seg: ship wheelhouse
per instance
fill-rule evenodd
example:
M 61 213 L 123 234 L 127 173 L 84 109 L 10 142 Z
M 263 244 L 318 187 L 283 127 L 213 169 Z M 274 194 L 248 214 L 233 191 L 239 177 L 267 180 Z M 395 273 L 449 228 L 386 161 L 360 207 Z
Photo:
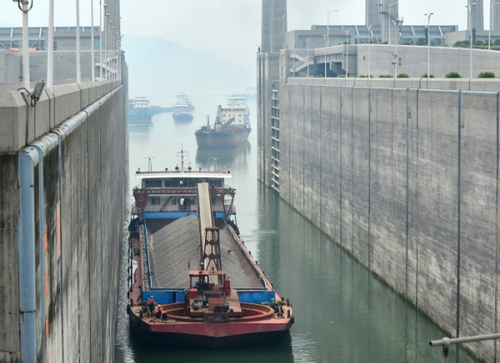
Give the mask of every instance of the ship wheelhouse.
M 197 190 L 197 183 L 206 182 L 209 184 L 212 205 L 212 209 L 218 218 L 225 218 L 235 213 L 235 209 L 233 203 L 235 190 L 225 185 L 225 179 L 232 178 L 230 173 L 217 172 L 195 171 L 182 172 L 176 171 L 154 172 L 142 172 L 138 171 L 135 176 L 141 180 L 141 184 L 134 188 L 134 197 L 136 202 L 132 212 L 140 217 L 153 218 L 177 218 L 193 214 L 197 215 L 198 211 Z

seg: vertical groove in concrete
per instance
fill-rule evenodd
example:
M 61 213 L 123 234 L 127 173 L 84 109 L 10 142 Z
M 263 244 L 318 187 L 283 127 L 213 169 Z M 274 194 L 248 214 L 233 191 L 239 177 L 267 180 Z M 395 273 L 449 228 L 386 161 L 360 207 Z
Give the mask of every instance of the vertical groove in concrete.
M 409 171 L 410 165 L 409 142 L 409 89 L 406 89 L 406 103 L 405 107 L 406 123 L 405 135 L 406 139 L 406 145 L 405 149 L 406 155 L 406 171 L 405 190 L 406 194 L 405 217 L 405 233 L 406 255 L 406 273 L 405 282 L 405 298 L 408 299 L 408 293 L 409 265 Z
M 460 297 L 461 253 L 461 184 L 461 141 L 462 115 L 461 105 L 462 107 L 462 94 L 460 90 L 458 93 L 458 116 L 457 123 L 458 133 L 457 137 L 458 151 L 457 149 L 458 155 L 457 172 L 458 176 L 457 187 L 457 252 L 457 274 L 456 281 L 457 287 L 456 300 L 456 336 L 459 337 L 460 335 Z
M 416 271 L 415 272 L 415 305 L 418 309 L 419 305 L 419 246 L 419 238 L 415 238 L 415 257 L 416 255 L 415 267 Z M 416 118 L 415 123 L 415 160 L 418 161 L 419 137 L 419 114 L 418 109 L 414 109 Z M 419 188 L 419 167 L 417 161 L 415 164 L 416 171 L 415 172 L 415 189 L 418 190 Z M 416 105 L 420 104 L 419 103 L 419 89 L 416 90 Z M 415 207 L 418 211 L 419 203 L 419 199 L 416 195 Z M 416 235 L 418 236 L 419 231 Z
M 371 270 L 371 256 L 372 252 L 371 239 L 371 218 L 372 220 L 371 211 L 371 182 L 372 184 L 371 175 L 372 160 L 371 149 L 371 137 L 372 139 L 371 130 L 371 116 L 372 112 L 371 105 L 371 86 L 368 89 L 368 269 Z
M 340 209 L 340 213 L 339 238 L 339 242 L 342 247 L 343 245 L 343 186 L 343 136 L 343 103 L 342 99 L 343 95 L 343 86 L 340 86 L 339 95 L 339 137 L 340 143 L 339 147 L 339 151 L 340 179 L 339 177 L 340 183 L 339 203 Z
M 64 250 L 65 244 L 62 237 L 64 230 L 62 224 L 59 220 L 60 225 L 59 234 L 58 238 L 60 239 L 60 247 L 59 266 L 60 280 L 61 284 L 60 289 L 61 289 L 59 298 L 60 300 L 60 312 L 61 326 L 60 330 L 61 348 L 61 352 L 62 362 L 64 363 L 65 359 L 65 346 L 64 315 L 64 296 L 65 292 L 64 287 L 66 286 L 64 278 L 64 269 L 63 262 L 65 257 Z M 63 204 L 62 193 L 62 160 L 61 141 L 59 137 L 58 144 L 57 153 L 58 163 L 57 184 L 58 188 L 57 201 L 59 206 L 58 211 L 60 218 L 62 215 L 62 208 Z
M 323 95 L 322 91 L 323 89 L 321 85 L 319 86 L 320 100 L 320 123 L 319 127 L 320 133 L 319 141 L 320 143 L 319 147 L 320 153 L 320 160 L 319 168 L 320 174 L 319 179 L 320 191 L 320 195 L 323 195 L 323 175 L 322 171 L 323 169 L 322 165 L 323 161 L 323 155 L 324 155 L 322 147 L 322 139 L 321 135 L 323 135 L 322 127 L 323 123 Z M 321 230 L 324 230 L 322 215 L 322 208 L 319 208 L 319 225 Z M 321 200 L 320 198 L 320 204 L 318 205 L 321 205 Z
M 495 276 L 494 281 L 495 285 L 494 290 L 495 295 L 494 312 L 494 322 L 495 332 L 499 331 L 498 330 L 498 302 L 499 298 L 498 293 L 498 286 L 499 282 L 498 278 L 499 272 L 499 203 L 499 180 L 500 176 L 499 172 L 500 154 L 500 147 L 499 143 L 500 137 L 499 114 L 500 114 L 499 101 L 500 93 L 497 93 L 496 102 L 496 173 L 496 180 L 495 203 L 495 214 L 496 212 L 495 221 Z M 498 340 L 494 339 L 494 362 L 498 361 L 497 360 Z

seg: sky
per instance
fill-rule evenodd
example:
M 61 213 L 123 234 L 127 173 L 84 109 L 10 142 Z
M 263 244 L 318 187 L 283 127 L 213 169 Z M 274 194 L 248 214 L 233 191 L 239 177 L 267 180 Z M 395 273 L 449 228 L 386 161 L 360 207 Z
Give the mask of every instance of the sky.
M 260 43 L 261 9 L 261 0 L 163 0 L 152 2 L 133 0 L 121 0 L 122 36 L 133 35 L 161 36 L 193 50 L 216 53 L 217 58 L 234 62 L 246 66 L 255 66 L 255 54 Z M 330 24 L 363 25 L 365 21 L 365 0 L 288 0 L 288 30 L 310 29 L 313 24 L 326 24 L 328 10 L 338 10 L 330 15 Z M 424 13 L 433 12 L 430 24 L 451 25 L 458 25 L 460 29 L 465 29 L 467 17 L 466 0 L 399 0 L 399 13 L 404 19 L 405 25 L 419 25 L 428 23 Z M 66 26 L 76 24 L 76 0 L 55 0 L 55 26 Z M 12 0 L 0 0 L 0 26 L 22 26 L 22 14 Z M 29 26 L 47 26 L 48 20 L 49 0 L 36 0 L 29 14 Z M 80 25 L 91 25 L 91 0 L 80 0 Z M 94 24 L 99 25 L 99 0 L 94 0 Z M 489 0 L 484 0 L 485 20 L 489 15 Z M 486 28 L 489 21 L 485 21 Z

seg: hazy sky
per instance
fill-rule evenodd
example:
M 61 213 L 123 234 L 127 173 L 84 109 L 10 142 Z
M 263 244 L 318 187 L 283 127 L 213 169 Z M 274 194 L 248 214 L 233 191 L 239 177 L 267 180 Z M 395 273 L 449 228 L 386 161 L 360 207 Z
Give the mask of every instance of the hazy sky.
M 218 58 L 232 61 L 251 66 L 255 65 L 255 54 L 260 43 L 261 0 L 162 0 L 154 2 L 135 0 L 121 0 L 122 30 L 123 35 L 158 35 L 195 50 L 215 53 Z M 312 24 L 327 24 L 327 10 L 339 10 L 330 15 L 330 24 L 365 24 L 365 0 L 288 0 L 288 30 L 309 29 Z M 465 6 L 467 0 L 399 0 L 399 14 L 404 17 L 404 24 L 427 24 L 427 18 L 422 14 L 432 12 L 431 24 L 458 25 L 462 29 L 466 28 L 467 12 Z M 72 25 L 76 23 L 75 0 L 55 0 L 55 20 L 56 26 Z M 10 0 L 1 0 L 0 11 L 0 25 L 22 26 L 22 16 L 15 3 Z M 36 0 L 29 14 L 29 26 L 46 26 L 48 22 L 48 8 L 49 0 Z M 80 25 L 90 25 L 90 0 L 80 0 Z M 94 0 L 94 23 L 99 25 L 99 0 Z M 485 19 L 489 16 L 489 0 L 484 1 Z M 489 21 L 485 21 L 486 28 Z

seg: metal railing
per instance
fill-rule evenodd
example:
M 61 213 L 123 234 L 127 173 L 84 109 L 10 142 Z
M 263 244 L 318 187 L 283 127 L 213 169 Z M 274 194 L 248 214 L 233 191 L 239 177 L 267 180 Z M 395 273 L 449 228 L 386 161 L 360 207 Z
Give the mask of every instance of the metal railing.
M 449 346 L 453 344 L 457 344 L 464 343 L 488 340 L 500 339 L 500 333 L 496 334 L 492 334 L 473 336 L 468 337 L 450 338 L 443 338 L 440 340 L 429 341 L 429 345 L 434 347 L 435 346 L 443 346 L 442 351 L 442 363 L 448 363 Z

